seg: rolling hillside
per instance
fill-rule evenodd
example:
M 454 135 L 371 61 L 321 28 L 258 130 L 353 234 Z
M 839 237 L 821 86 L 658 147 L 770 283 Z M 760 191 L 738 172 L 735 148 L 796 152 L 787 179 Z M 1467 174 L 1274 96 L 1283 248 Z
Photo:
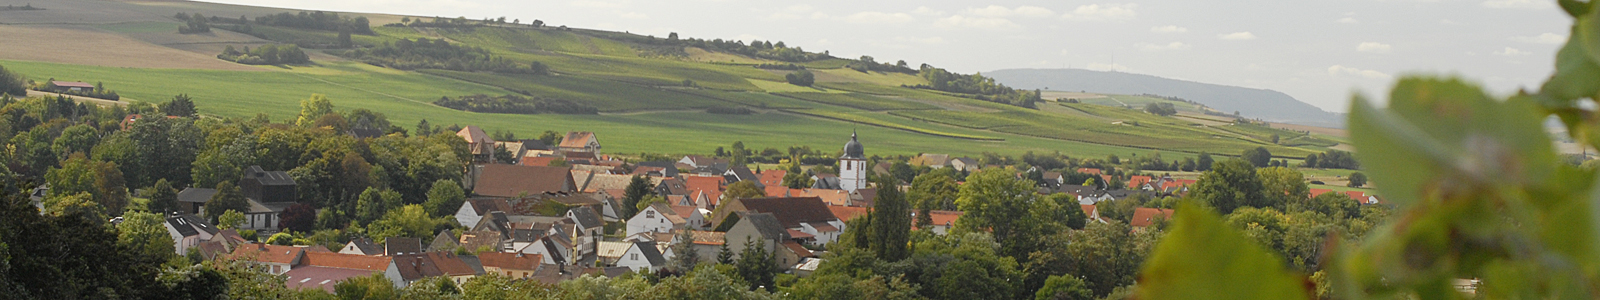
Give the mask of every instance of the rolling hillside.
M 1102 101 L 1030 103 L 1034 109 L 1004 103 L 990 96 L 905 87 L 931 85 L 917 70 L 858 70 L 861 61 L 828 57 L 798 48 L 764 47 L 769 52 L 809 53 L 809 60 L 784 60 L 680 40 L 546 25 L 500 24 L 461 19 L 449 26 L 401 26 L 401 19 L 442 23 L 449 20 L 386 15 L 341 13 L 341 17 L 370 19 L 371 34 L 354 34 L 350 40 L 359 50 L 320 47 L 338 42 L 340 32 L 253 23 L 237 32 L 214 27 L 210 33 L 178 34 L 179 13 L 252 18 L 299 11 L 181 1 L 56 0 L 32 3 L 47 10 L 0 12 L 0 64 L 29 78 L 101 82 L 131 99 L 160 102 L 182 92 L 191 96 L 205 115 L 240 118 L 266 114 L 275 121 L 294 117 L 299 101 L 314 93 L 326 94 L 340 109 L 367 108 L 387 114 L 393 122 L 407 128 L 426 118 L 432 124 L 478 125 L 490 131 L 507 130 L 527 138 L 544 131 L 593 130 L 604 140 L 609 153 L 699 154 L 740 141 L 753 148 L 801 146 L 832 150 L 856 129 L 873 155 L 915 154 L 923 152 L 974 155 L 987 152 L 1016 155 L 1028 151 L 1097 156 L 1161 152 L 1170 157 L 1192 156 L 1201 152 L 1232 154 L 1254 147 L 1265 147 L 1289 159 L 1324 150 L 1337 144 L 1274 128 L 1251 128 L 1198 114 L 1195 105 L 1178 102 L 1181 114 L 1166 118 Z M 536 64 L 548 67 L 548 73 L 475 71 L 455 61 L 444 67 L 391 66 L 371 59 L 352 58 L 351 51 L 376 51 L 396 45 L 426 43 L 460 48 L 493 62 L 527 69 Z M 482 94 L 566 101 L 594 108 L 598 115 L 478 113 L 441 107 L 434 100 Z M 304 65 L 250 66 L 215 58 L 226 47 L 258 47 L 278 43 L 302 43 L 313 63 Z M 802 66 L 815 76 L 814 86 L 790 85 L 784 77 Z M 1108 95 L 1116 103 L 1157 103 L 1171 100 L 1137 96 Z M 746 108 L 754 114 L 712 114 L 711 108 Z M 1274 145 L 1266 136 L 1280 135 L 1284 141 Z
M 1286 94 L 1277 91 L 1228 86 L 1171 79 L 1148 75 L 1075 69 L 1009 69 L 983 73 L 1003 83 L 1023 89 L 1046 89 L 1058 91 L 1078 91 L 1127 95 L 1150 94 L 1181 98 L 1203 104 L 1221 112 L 1231 113 L 1236 111 L 1249 118 L 1257 118 L 1268 121 L 1327 127 L 1342 127 L 1343 117 L 1297 100 Z

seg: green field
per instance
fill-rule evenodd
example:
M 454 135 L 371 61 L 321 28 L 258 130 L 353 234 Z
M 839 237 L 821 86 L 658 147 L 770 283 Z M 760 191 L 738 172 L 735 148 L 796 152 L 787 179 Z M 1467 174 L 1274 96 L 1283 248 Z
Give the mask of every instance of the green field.
M 282 121 L 298 113 L 298 102 L 314 93 L 325 94 L 341 108 L 366 108 L 384 113 L 402 128 L 426 118 L 432 124 L 477 125 L 489 130 L 507 130 L 526 137 L 545 131 L 594 130 L 607 141 L 607 149 L 621 152 L 700 153 L 741 140 L 751 147 L 809 146 L 826 149 L 839 143 L 844 132 L 860 129 L 873 154 L 946 153 L 971 156 L 986 152 L 1017 154 L 1030 151 L 1098 156 L 1164 152 L 1176 158 L 1203 152 L 1228 154 L 1263 146 L 1282 158 L 1295 158 L 1326 150 L 1342 140 L 1265 127 L 1201 125 L 1222 123 L 1183 117 L 1158 117 L 1138 110 L 1146 103 L 1173 103 L 1183 111 L 1199 111 L 1194 105 L 1146 96 L 1108 95 L 1079 104 L 1048 104 L 1040 110 L 978 100 L 978 96 L 906 87 L 929 83 L 915 74 L 858 71 L 844 67 L 855 60 L 832 58 L 800 63 L 816 75 L 815 87 L 794 86 L 783 79 L 788 72 L 754 68 L 754 64 L 785 62 L 664 42 L 662 38 L 610 31 L 496 25 L 454 28 L 373 27 L 375 35 L 354 35 L 358 45 L 373 46 L 405 39 L 429 38 L 481 49 L 522 66 L 537 62 L 550 67 L 551 76 L 436 70 L 396 70 L 314 54 L 312 65 L 251 67 L 257 72 L 181 69 L 146 69 L 0 60 L 6 67 L 33 78 L 66 78 L 103 83 L 128 98 L 160 102 L 182 92 L 193 96 L 204 114 L 223 117 L 248 117 L 263 113 Z M 180 40 L 196 52 L 208 52 L 246 36 L 223 32 L 216 35 L 178 35 L 169 16 L 180 10 L 223 16 L 258 16 L 269 12 L 257 8 L 197 3 L 170 6 L 118 3 L 82 8 L 108 14 L 137 10 L 142 18 L 93 26 L 99 32 L 129 36 L 143 41 Z M 435 99 L 477 94 L 494 95 L 519 94 L 572 101 L 597 108 L 601 115 L 515 115 L 462 112 L 433 105 Z M 335 43 L 337 32 L 254 25 L 254 33 L 273 42 Z M 748 107 L 756 115 L 718 115 L 704 112 L 712 107 Z M 218 69 L 209 54 L 188 58 L 198 66 Z M 398 16 L 368 15 L 376 25 L 398 21 Z M 1282 146 L 1270 143 L 1270 135 L 1279 134 Z M 336 55 L 344 50 L 314 50 Z

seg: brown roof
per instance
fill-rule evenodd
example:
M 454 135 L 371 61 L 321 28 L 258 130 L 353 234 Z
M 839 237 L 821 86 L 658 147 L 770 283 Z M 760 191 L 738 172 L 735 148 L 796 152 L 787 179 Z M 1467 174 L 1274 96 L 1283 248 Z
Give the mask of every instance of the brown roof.
M 839 220 L 822 200 L 816 197 L 801 197 L 797 198 L 770 198 L 740 199 L 744 210 L 761 213 L 771 213 L 784 228 L 796 228 L 801 227 L 800 223 L 823 222 Z
M 791 241 L 786 241 L 783 245 L 793 252 L 799 257 L 804 258 L 810 257 L 814 257 L 813 253 L 808 249 L 795 242 Z
M 833 215 L 840 220 L 845 221 L 853 219 L 857 217 L 865 216 L 870 212 L 870 208 L 864 207 L 841 206 L 833 205 L 829 205 L 828 208 Z
M 481 253 L 478 257 L 484 267 L 493 267 L 508 270 L 537 270 L 542 260 L 542 255 L 536 254 L 508 253 L 502 252 L 488 252 Z
M 1133 227 L 1145 227 L 1151 225 L 1156 218 L 1169 219 L 1173 216 L 1175 210 L 1167 209 L 1143 208 L 1136 208 L 1132 219 L 1129 225 Z
M 457 135 L 467 141 L 471 147 L 472 154 L 485 154 L 485 152 L 492 152 L 494 148 L 494 140 L 480 128 L 476 126 L 469 125 L 457 132 Z
M 370 256 L 354 254 L 346 254 L 327 252 L 313 252 L 307 251 L 301 265 L 363 270 L 378 271 L 383 271 L 387 270 L 392 261 L 392 257 L 380 256 Z
M 301 247 L 261 244 L 248 244 L 237 246 L 229 257 L 236 260 L 244 260 L 265 263 L 294 264 L 294 259 L 304 253 L 305 248 Z
M 519 164 L 523 166 L 539 166 L 541 167 L 548 166 L 554 161 L 560 158 L 556 157 L 525 157 L 520 160 Z
M 500 244 L 502 237 L 500 233 L 492 231 L 470 231 L 464 232 L 460 239 L 461 246 L 470 251 L 476 251 L 483 246 L 488 246 L 491 251 L 499 251 Z
M 402 278 L 406 280 L 414 280 L 427 277 L 444 276 L 458 276 L 473 275 L 477 272 L 455 255 L 447 253 L 431 252 L 432 253 L 398 255 L 393 257 L 394 262 Z
M 473 193 L 478 195 L 500 197 L 516 197 L 524 193 L 532 195 L 548 192 L 571 192 L 575 185 L 568 169 L 563 167 L 542 167 L 489 164 L 483 166 Z
M 671 209 L 678 217 L 687 219 L 685 218 L 691 217 L 698 207 L 691 206 L 687 206 L 671 205 Z
M 797 230 L 793 229 L 786 229 L 791 239 L 807 239 L 814 238 L 814 235 Z
M 512 207 L 506 199 L 500 198 L 475 198 L 465 200 L 471 204 L 476 214 L 480 216 L 486 215 L 494 211 L 511 212 Z
M 303 266 L 294 268 L 284 274 L 286 287 L 293 290 L 310 289 L 314 288 L 323 290 L 331 293 L 335 292 L 334 287 L 340 282 L 351 278 L 369 276 L 380 272 L 370 270 L 337 268 L 312 266 Z
M 562 140 L 558 147 L 571 148 L 581 148 L 586 147 L 589 141 L 594 138 L 594 134 L 591 132 L 569 132 Z
M 1314 198 L 1322 194 L 1332 192 L 1334 191 L 1330 189 L 1310 189 L 1309 192 L 1310 197 Z

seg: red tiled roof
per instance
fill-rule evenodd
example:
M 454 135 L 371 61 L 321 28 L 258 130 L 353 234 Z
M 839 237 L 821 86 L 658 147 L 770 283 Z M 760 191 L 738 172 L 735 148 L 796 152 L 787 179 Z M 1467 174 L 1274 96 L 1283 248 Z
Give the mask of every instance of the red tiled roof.
M 494 267 L 507 270 L 536 270 L 542 261 L 542 255 L 538 254 L 504 253 L 506 252 L 486 252 L 479 255 L 479 259 L 484 267 Z
M 594 136 L 593 132 L 569 132 L 562 140 L 558 147 L 569 148 L 581 148 L 586 147 L 588 143 Z
M 1133 227 L 1145 227 L 1151 225 L 1158 216 L 1163 219 L 1170 219 L 1176 211 L 1169 209 L 1141 208 L 1136 208 L 1132 219 L 1129 225 Z
M 767 170 L 759 174 L 759 182 L 763 185 L 768 187 L 781 186 L 783 178 L 787 175 L 787 170 Z
M 814 238 L 814 235 L 810 234 L 800 231 L 792 229 L 787 229 L 788 235 L 789 233 L 790 238 L 797 239 L 803 239 Z
M 1131 176 L 1128 181 L 1128 189 L 1141 189 L 1142 185 L 1149 182 L 1152 178 L 1149 176 Z
M 831 205 L 827 207 L 833 215 L 840 220 L 847 221 L 859 217 L 865 216 L 870 212 L 870 208 L 864 207 L 839 206 L 835 205 Z
M 1309 192 L 1310 197 L 1314 198 L 1322 194 L 1328 193 L 1334 191 L 1330 189 L 1310 189 Z
M 370 256 L 354 254 L 346 254 L 327 252 L 311 252 L 307 251 L 301 265 L 337 268 L 352 269 L 376 271 L 386 271 L 394 258 L 383 256 Z
M 697 197 L 703 192 L 711 205 L 719 205 L 723 191 L 724 178 L 720 176 L 684 176 L 686 181 L 686 185 L 691 197 Z
M 304 252 L 304 248 L 300 247 L 263 244 L 247 244 L 236 247 L 228 257 L 235 260 L 242 260 L 265 263 L 293 264 L 295 258 Z
M 832 205 L 848 205 L 852 204 L 850 200 L 850 195 L 848 191 L 841 190 L 819 189 L 811 189 L 791 189 L 785 194 L 774 195 L 769 193 L 769 197 L 814 197 L 822 199 L 825 204 Z M 862 189 L 859 191 L 866 191 L 869 189 Z
M 1365 202 L 1366 198 L 1364 192 L 1358 191 L 1346 191 L 1342 193 L 1359 202 Z
M 954 222 L 960 218 L 965 213 L 958 211 L 950 211 L 934 210 L 929 212 L 929 214 L 932 220 L 932 225 L 939 226 L 953 226 Z
M 473 193 L 486 196 L 505 197 L 516 197 L 523 193 L 532 195 L 548 192 L 572 192 L 574 184 L 569 169 L 562 167 L 542 167 L 520 166 L 497 164 L 488 164 L 483 166 Z
M 524 166 L 530 166 L 545 167 L 550 165 L 554 161 L 559 157 L 525 157 L 520 160 L 519 165 Z

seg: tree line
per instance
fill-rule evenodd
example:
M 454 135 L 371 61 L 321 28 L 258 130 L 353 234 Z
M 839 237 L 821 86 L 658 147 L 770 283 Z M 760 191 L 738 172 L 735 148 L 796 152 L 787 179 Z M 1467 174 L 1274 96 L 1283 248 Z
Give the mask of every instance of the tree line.
M 339 56 L 360 60 L 369 64 L 404 70 L 423 69 L 438 69 L 462 71 L 486 71 L 502 73 L 546 75 L 550 72 L 549 67 L 539 62 L 529 62 L 526 66 L 500 56 L 496 56 L 486 49 L 462 45 L 453 45 L 442 39 L 433 39 L 419 38 L 415 40 L 401 39 L 392 43 L 386 42 L 382 45 L 371 49 L 356 49 L 343 52 Z
M 374 35 L 367 17 L 361 16 L 353 18 L 341 16 L 336 12 L 308 12 L 302 11 L 295 14 L 285 12 L 273 15 L 258 16 L 255 20 L 256 24 L 272 26 L 331 31 L 347 31 L 355 34 Z
M 590 106 L 567 100 L 538 97 L 529 98 L 516 95 L 490 96 L 480 94 L 458 97 L 453 99 L 449 97 L 442 97 L 432 103 L 437 105 L 453 109 L 476 112 L 522 114 L 542 114 L 546 113 L 561 114 L 598 114 L 598 109 Z
M 253 50 L 246 46 L 241 50 L 235 49 L 232 45 L 228 45 L 221 54 L 216 56 L 220 59 L 250 65 L 310 64 L 309 56 L 295 44 L 271 44 L 269 45 L 262 45 Z

